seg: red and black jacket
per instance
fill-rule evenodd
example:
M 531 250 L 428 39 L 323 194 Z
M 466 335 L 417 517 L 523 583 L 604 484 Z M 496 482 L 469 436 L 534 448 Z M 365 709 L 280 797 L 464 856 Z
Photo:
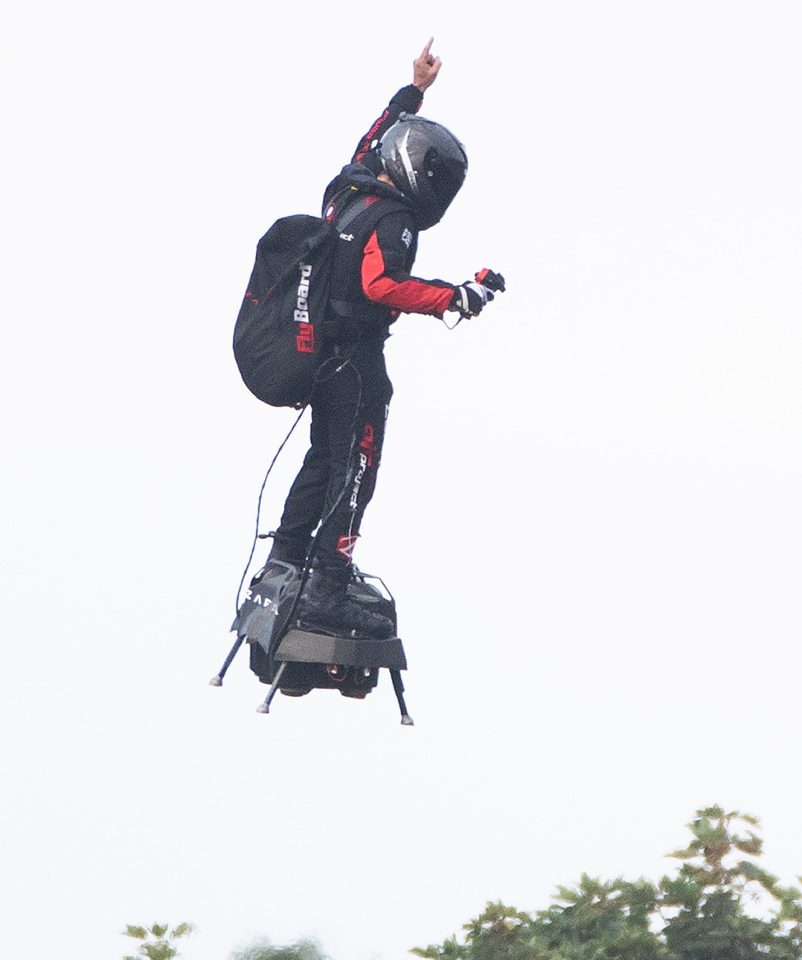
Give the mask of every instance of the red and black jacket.
M 453 297 L 455 286 L 436 280 L 424 280 L 410 275 L 417 251 L 418 231 L 414 209 L 407 199 L 393 186 L 377 179 L 382 169 L 381 161 L 375 148 L 383 133 L 396 122 L 401 112 L 416 113 L 424 97 L 417 88 L 411 85 L 398 91 L 382 114 L 360 140 L 352 160 L 328 186 L 324 195 L 323 216 L 333 221 L 354 203 L 364 205 L 365 215 L 357 215 L 341 233 L 334 261 L 332 299 L 335 304 L 348 305 L 345 311 L 355 321 L 365 323 L 365 332 L 386 334 L 388 325 L 402 312 L 427 314 L 442 317 Z

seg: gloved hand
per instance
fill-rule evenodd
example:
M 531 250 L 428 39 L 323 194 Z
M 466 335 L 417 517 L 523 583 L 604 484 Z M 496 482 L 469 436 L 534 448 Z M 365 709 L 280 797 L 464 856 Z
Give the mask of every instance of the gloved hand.
M 478 315 L 486 304 L 494 299 L 494 294 L 488 287 L 473 281 L 469 281 L 455 289 L 453 297 L 448 309 L 459 311 L 462 316 L 473 317 Z

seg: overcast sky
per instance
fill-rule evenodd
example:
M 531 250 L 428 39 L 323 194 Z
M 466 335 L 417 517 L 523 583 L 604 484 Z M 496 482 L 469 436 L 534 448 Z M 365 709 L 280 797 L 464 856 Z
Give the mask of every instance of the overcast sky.
M 444 939 L 494 898 L 531 910 L 546 907 L 556 886 L 590 874 L 660 877 L 697 807 L 717 802 L 762 818 L 767 866 L 788 883 L 802 870 L 799 704 L 802 546 L 802 185 L 802 10 L 797 2 L 416 3 L 347 9 L 334 4 L 94 2 L 17 4 L 0 29 L 3 106 L 2 196 L 3 610 L 0 897 L 5 955 L 101 959 L 123 956 L 125 923 L 195 922 L 186 960 L 218 960 L 260 934 L 278 943 L 316 936 L 334 960 L 399 960 L 408 948 Z M 386 348 L 395 389 L 381 474 L 355 559 L 394 590 L 409 668 L 404 680 L 415 728 L 402 728 L 387 674 L 364 703 L 321 690 L 300 701 L 278 696 L 268 718 L 253 711 L 266 694 L 241 654 L 220 691 L 207 686 L 229 648 L 237 585 L 249 550 L 261 477 L 295 415 L 261 405 L 239 381 L 230 338 L 258 238 L 279 215 L 318 211 L 322 189 L 397 88 L 411 80 L 411 62 L 431 34 L 444 66 L 420 113 L 448 125 L 468 147 L 469 178 L 443 223 L 422 236 L 416 274 L 461 282 L 485 265 L 505 273 L 509 292 L 451 333 L 433 317 L 403 316 Z M 264 496 L 263 530 L 273 527 L 307 442 L 305 422 L 285 451 Z

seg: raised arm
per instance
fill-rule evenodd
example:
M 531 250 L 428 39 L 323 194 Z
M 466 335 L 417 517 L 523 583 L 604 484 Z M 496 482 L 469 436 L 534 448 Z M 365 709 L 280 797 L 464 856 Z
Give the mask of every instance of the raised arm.
M 420 55 L 413 60 L 413 78 L 412 83 L 400 89 L 393 97 L 384 111 L 373 123 L 367 132 L 361 137 L 351 162 L 356 163 L 363 162 L 386 130 L 395 123 L 402 112 L 417 113 L 421 106 L 424 92 L 434 83 L 441 66 L 441 59 L 430 54 L 433 38 L 427 42 Z

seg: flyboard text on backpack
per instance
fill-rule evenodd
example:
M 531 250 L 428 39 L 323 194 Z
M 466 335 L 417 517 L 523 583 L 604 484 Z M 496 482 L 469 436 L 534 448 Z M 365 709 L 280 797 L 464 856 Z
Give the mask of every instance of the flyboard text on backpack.
M 300 282 L 298 288 L 296 306 L 294 317 L 295 321 L 300 324 L 298 333 L 296 337 L 296 351 L 302 353 L 315 353 L 314 324 L 310 323 L 308 304 L 310 279 L 312 272 L 312 264 L 300 263 Z
M 258 242 L 255 261 L 243 302 L 235 324 L 233 350 L 240 374 L 247 388 L 263 402 L 275 406 L 301 407 L 309 401 L 320 361 L 324 338 L 324 324 L 331 319 L 330 296 L 332 268 L 338 237 L 361 214 L 360 223 L 373 229 L 379 204 L 364 206 L 356 192 L 332 223 L 314 215 L 298 214 L 278 219 Z

